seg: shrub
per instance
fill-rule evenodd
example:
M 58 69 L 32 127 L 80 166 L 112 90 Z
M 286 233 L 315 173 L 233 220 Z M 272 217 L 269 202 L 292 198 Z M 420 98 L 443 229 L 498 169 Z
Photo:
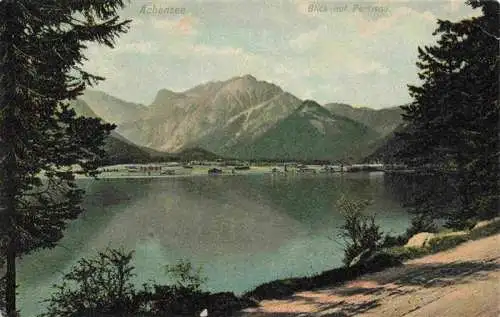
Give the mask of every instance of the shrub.
M 469 238 L 472 240 L 478 239 L 492 235 L 499 233 L 500 233 L 500 221 L 495 221 L 483 227 L 478 228 L 470 230 Z
M 191 316 L 200 312 L 204 307 L 204 303 L 203 299 L 208 295 L 200 291 L 195 291 L 185 288 L 180 288 L 174 285 L 159 285 L 155 284 L 152 291 L 142 294 L 142 297 L 148 299 L 151 313 L 155 315 L 168 316 L 172 315 L 179 316 Z
M 179 288 L 184 288 L 193 291 L 199 291 L 203 283 L 207 281 L 206 277 L 202 276 L 202 267 L 194 268 L 191 262 L 184 260 L 180 260 L 177 264 L 173 265 L 167 265 L 166 270 L 167 274 L 171 276 L 176 282 L 176 286 Z
M 202 275 L 202 267 L 194 268 L 192 264 L 188 261 L 181 260 L 176 265 L 166 265 L 166 273 L 171 276 L 176 282 L 172 285 L 154 285 L 152 290 L 143 292 L 141 296 L 149 298 L 151 302 L 151 312 L 155 314 L 166 315 L 181 315 L 191 316 L 199 312 L 207 306 L 206 298 L 209 294 L 201 291 L 201 286 L 207 280 Z
M 397 266 L 402 264 L 402 260 L 397 256 L 386 251 L 378 251 L 368 258 L 363 264 L 363 272 L 377 272 L 385 269 L 391 267 Z
M 378 249 L 381 240 L 383 236 L 379 226 L 375 224 L 375 219 L 373 215 L 367 215 L 363 214 L 363 211 L 369 203 L 366 201 L 353 201 L 349 200 L 342 196 L 338 202 L 338 207 L 346 222 L 341 227 L 341 231 L 340 235 L 343 240 L 345 245 L 343 262 L 345 266 L 349 266 L 354 259 L 363 253 L 364 257 L 368 256 L 374 251 Z
M 46 301 L 49 305 L 46 313 L 40 316 L 49 317 L 115 315 L 125 316 L 140 312 L 139 304 L 135 302 L 135 289 L 130 281 L 134 274 L 132 273 L 133 267 L 130 262 L 133 256 L 133 252 L 127 253 L 121 251 L 108 249 L 103 252 L 99 252 L 95 258 L 79 260 L 69 273 L 64 275 L 62 283 L 54 286 L 56 290 L 52 295 L 50 299 Z
M 405 235 L 407 240 L 411 238 L 414 235 L 421 232 L 427 232 L 436 233 L 437 231 L 437 227 L 434 220 L 430 215 L 424 214 L 416 214 L 412 219 L 410 227 L 406 230 L 406 234 Z
M 208 305 L 207 299 L 211 295 L 201 291 L 201 286 L 205 280 L 201 275 L 201 269 L 195 269 L 190 262 L 182 261 L 175 265 L 167 266 L 167 273 L 171 275 L 176 282 L 172 285 L 143 284 L 143 290 L 137 291 L 131 282 L 134 268 L 131 264 L 133 252 L 126 253 L 118 250 L 108 249 L 103 252 L 99 252 L 96 257 L 89 259 L 81 259 L 68 273 L 64 275 L 62 283 L 53 286 L 57 289 L 48 301 L 47 312 L 40 316 L 45 317 L 104 316 L 147 316 L 192 315 L 199 312 Z
M 446 250 L 453 248 L 462 243 L 467 241 L 469 236 L 465 235 L 451 235 L 449 236 L 443 236 L 439 237 L 439 236 L 434 238 L 429 241 L 428 249 L 433 253 Z
M 398 246 L 402 246 L 405 245 L 408 241 L 408 236 L 407 238 L 406 234 L 395 236 L 389 235 L 391 234 L 386 234 L 380 247 L 387 248 Z
M 429 250 L 425 248 L 409 247 L 405 247 L 401 246 L 399 247 L 394 247 L 387 249 L 387 253 L 391 254 L 392 255 L 398 259 L 402 261 L 408 260 L 420 257 L 429 254 Z

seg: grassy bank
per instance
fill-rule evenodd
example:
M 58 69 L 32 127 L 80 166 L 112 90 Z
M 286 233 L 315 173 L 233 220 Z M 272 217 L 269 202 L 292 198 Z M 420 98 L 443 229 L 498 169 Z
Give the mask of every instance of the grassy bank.
M 401 261 L 413 259 L 432 254 L 450 249 L 470 240 L 476 240 L 499 233 L 500 233 L 500 221 L 497 220 L 482 227 L 462 232 L 454 232 L 444 231 L 438 234 L 433 238 L 422 248 L 398 246 L 386 249 L 385 252 Z

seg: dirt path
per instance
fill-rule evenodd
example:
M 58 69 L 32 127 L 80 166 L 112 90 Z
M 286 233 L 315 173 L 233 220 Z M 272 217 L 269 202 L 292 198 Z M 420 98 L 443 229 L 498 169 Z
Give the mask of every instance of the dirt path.
M 389 317 L 496 317 L 500 316 L 500 234 L 483 239 L 465 243 L 455 249 L 406 262 L 403 266 L 364 276 L 345 284 L 344 286 L 297 293 L 290 298 L 283 300 L 263 300 L 260 307 L 245 310 L 241 317 L 287 317 L 312 316 L 335 317 L 357 316 L 372 317 L 378 316 Z

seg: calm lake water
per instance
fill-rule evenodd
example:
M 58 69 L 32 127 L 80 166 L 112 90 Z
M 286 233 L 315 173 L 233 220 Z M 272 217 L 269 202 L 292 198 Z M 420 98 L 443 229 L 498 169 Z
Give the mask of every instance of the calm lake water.
M 195 265 L 202 265 L 204 274 L 209 278 L 205 288 L 211 291 L 232 291 L 242 293 L 260 284 L 274 279 L 311 274 L 340 266 L 342 259 L 342 246 L 337 236 L 343 219 L 334 205 L 342 194 L 355 199 L 368 199 L 374 201 L 368 210 L 376 212 L 378 222 L 385 232 L 402 233 L 408 225 L 410 217 L 404 210 L 390 185 L 380 172 L 339 175 L 260 175 L 170 178 L 80 180 L 81 185 L 87 192 L 84 204 L 86 211 L 79 219 L 71 223 L 60 245 L 54 249 L 42 251 L 23 258 L 19 264 L 19 305 L 23 316 L 34 316 L 43 311 L 41 300 L 49 297 L 52 285 L 81 257 L 91 256 L 108 247 L 118 247 L 136 251 L 134 262 L 138 283 L 153 280 L 160 283 L 168 282 L 164 267 L 181 259 L 191 260 Z

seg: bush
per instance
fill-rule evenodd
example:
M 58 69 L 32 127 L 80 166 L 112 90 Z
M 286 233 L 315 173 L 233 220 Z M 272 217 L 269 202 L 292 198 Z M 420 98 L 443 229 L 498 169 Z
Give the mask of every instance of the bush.
M 205 308 L 207 304 L 205 300 L 209 293 L 201 292 L 201 286 L 207 279 L 201 275 L 202 267 L 194 268 L 190 262 L 181 260 L 176 265 L 166 265 L 166 272 L 176 281 L 174 285 L 153 285 L 154 291 L 145 292 L 141 295 L 144 297 L 149 297 L 151 301 L 151 311 L 156 314 L 167 315 L 175 314 L 178 315 L 192 315 L 198 313 Z
M 177 264 L 173 265 L 167 265 L 166 270 L 167 274 L 171 276 L 176 282 L 176 286 L 179 288 L 184 288 L 193 291 L 199 291 L 203 283 L 207 282 L 207 278 L 202 276 L 202 267 L 195 268 L 190 261 L 180 260 Z
M 495 221 L 483 227 L 478 228 L 470 230 L 469 239 L 474 240 L 489 236 L 500 233 L 500 221 Z
M 96 257 L 89 259 L 80 259 L 70 272 L 64 275 L 62 283 L 54 286 L 56 290 L 50 299 L 46 301 L 49 305 L 46 313 L 41 314 L 41 316 L 48 317 L 116 315 L 125 316 L 134 314 L 140 311 L 139 303 L 135 302 L 135 291 L 130 279 L 135 275 L 132 273 L 133 267 L 130 262 L 133 256 L 133 252 L 127 253 L 121 251 L 108 249 L 103 252 L 99 252 Z
M 340 235 L 343 240 L 345 245 L 343 262 L 345 266 L 349 266 L 355 258 L 362 255 L 365 257 L 369 256 L 372 252 L 378 249 L 383 235 L 378 225 L 375 224 L 375 219 L 373 215 L 367 215 L 363 214 L 363 211 L 369 203 L 366 201 L 360 201 L 356 202 L 349 200 L 342 196 L 338 202 L 338 207 L 346 222 L 341 227 L 341 231 Z
M 391 234 L 386 234 L 380 247 L 387 248 L 398 246 L 402 246 L 405 245 L 408 241 L 408 236 L 407 238 L 406 234 L 395 236 L 389 235 Z
M 409 260 L 412 259 L 424 256 L 425 255 L 429 254 L 429 250 L 425 248 L 409 247 L 405 247 L 399 246 L 401 247 L 395 247 L 389 248 L 386 252 L 392 255 L 401 261 Z
M 61 284 L 55 285 L 56 291 L 47 302 L 48 306 L 47 312 L 42 314 L 41 317 L 106 316 L 163 316 L 167 315 L 188 316 L 200 313 L 209 303 L 210 294 L 201 291 L 201 285 L 205 282 L 205 278 L 201 277 L 201 268 L 195 269 L 188 261 L 181 261 L 175 265 L 167 266 L 167 273 L 172 276 L 175 281 L 174 285 L 143 285 L 143 290 L 137 291 L 131 282 L 134 268 L 131 264 L 133 252 L 127 253 L 117 250 L 108 249 L 103 252 L 99 252 L 96 257 L 89 259 L 82 259 L 64 276 Z
M 449 236 L 435 237 L 429 241 L 429 244 L 427 248 L 429 249 L 431 253 L 434 253 L 450 249 L 455 247 L 462 243 L 467 241 L 469 236 L 465 235 L 451 235 Z
M 380 251 L 375 253 L 366 260 L 363 264 L 363 272 L 377 272 L 385 269 L 391 267 L 398 266 L 402 264 L 402 260 L 398 257 L 391 253 L 386 251 Z
M 437 231 L 437 227 L 433 218 L 430 216 L 426 214 L 416 214 L 412 219 L 410 227 L 407 229 L 405 235 L 407 240 L 408 240 L 414 235 L 421 232 L 425 232 L 436 233 Z
M 200 312 L 204 309 L 204 298 L 209 294 L 199 291 L 193 291 L 190 289 L 173 285 L 154 285 L 152 289 L 141 294 L 141 297 L 145 299 L 144 301 L 149 303 L 149 312 L 155 315 L 168 316 L 172 315 L 179 316 L 192 316 Z

